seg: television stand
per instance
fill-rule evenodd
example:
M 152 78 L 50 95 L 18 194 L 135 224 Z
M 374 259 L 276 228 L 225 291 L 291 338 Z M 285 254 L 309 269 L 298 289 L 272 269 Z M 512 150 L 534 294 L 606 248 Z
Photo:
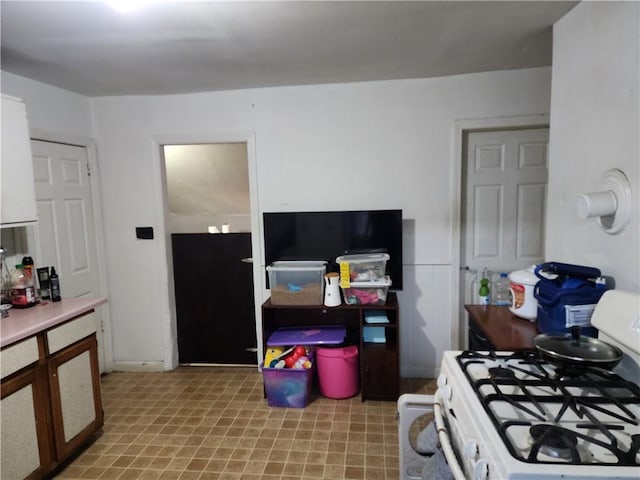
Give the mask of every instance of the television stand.
M 360 393 L 362 401 L 369 399 L 384 400 L 397 400 L 399 393 L 399 311 L 396 292 L 388 292 L 386 305 L 342 305 L 335 307 L 326 307 L 322 305 L 273 305 L 270 298 L 262 304 L 263 351 L 266 351 L 266 341 L 275 330 L 282 327 L 289 327 L 341 325 L 345 326 L 347 331 L 347 340 L 359 346 L 360 380 Z M 382 343 L 364 342 L 364 326 L 384 327 L 386 341 Z M 366 324 L 365 319 L 365 311 L 385 311 L 389 324 Z

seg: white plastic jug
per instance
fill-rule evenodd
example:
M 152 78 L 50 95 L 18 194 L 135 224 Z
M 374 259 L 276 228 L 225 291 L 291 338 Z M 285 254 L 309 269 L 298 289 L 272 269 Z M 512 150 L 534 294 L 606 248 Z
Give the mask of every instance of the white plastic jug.
M 341 305 L 341 301 L 339 285 L 339 273 L 335 272 L 330 272 L 325 275 L 325 286 L 324 305 L 328 307 L 333 307 Z
M 512 304 L 509 308 L 514 315 L 527 319 L 533 322 L 537 319 L 538 302 L 534 296 L 534 290 L 536 285 L 539 280 L 534 273 L 535 265 L 527 269 L 515 271 L 509 274 L 509 289 L 511 293 Z

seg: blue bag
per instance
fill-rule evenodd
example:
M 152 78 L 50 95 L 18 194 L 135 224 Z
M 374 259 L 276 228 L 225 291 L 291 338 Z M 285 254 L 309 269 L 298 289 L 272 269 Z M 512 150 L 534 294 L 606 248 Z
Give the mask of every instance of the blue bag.
M 544 333 L 569 333 L 572 327 L 577 326 L 581 327 L 581 335 L 596 337 L 598 330 L 591 326 L 590 320 L 595 306 L 606 289 L 606 285 L 597 280 L 602 276 L 600 270 L 596 268 L 553 262 L 539 264 L 535 269 L 535 274 L 540 280 L 535 287 L 534 296 L 538 302 L 538 312 L 537 319 L 538 329 Z

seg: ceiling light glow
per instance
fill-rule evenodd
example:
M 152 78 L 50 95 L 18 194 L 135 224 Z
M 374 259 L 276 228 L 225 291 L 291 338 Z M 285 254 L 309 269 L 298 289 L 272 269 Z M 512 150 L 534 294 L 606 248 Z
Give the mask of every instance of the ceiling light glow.
M 121 13 L 128 13 L 140 9 L 146 5 L 152 3 L 152 0 L 106 0 L 106 3 L 116 10 Z

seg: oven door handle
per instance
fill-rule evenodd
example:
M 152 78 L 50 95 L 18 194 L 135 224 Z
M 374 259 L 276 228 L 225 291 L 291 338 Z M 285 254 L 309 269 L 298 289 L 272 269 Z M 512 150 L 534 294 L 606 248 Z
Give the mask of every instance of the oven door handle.
M 445 457 L 455 479 L 458 480 L 465 480 L 466 478 L 459 464 L 451 443 L 449 433 L 446 429 L 443 416 L 444 402 L 440 390 L 437 390 L 434 396 L 434 403 L 433 407 L 438 436 Z

